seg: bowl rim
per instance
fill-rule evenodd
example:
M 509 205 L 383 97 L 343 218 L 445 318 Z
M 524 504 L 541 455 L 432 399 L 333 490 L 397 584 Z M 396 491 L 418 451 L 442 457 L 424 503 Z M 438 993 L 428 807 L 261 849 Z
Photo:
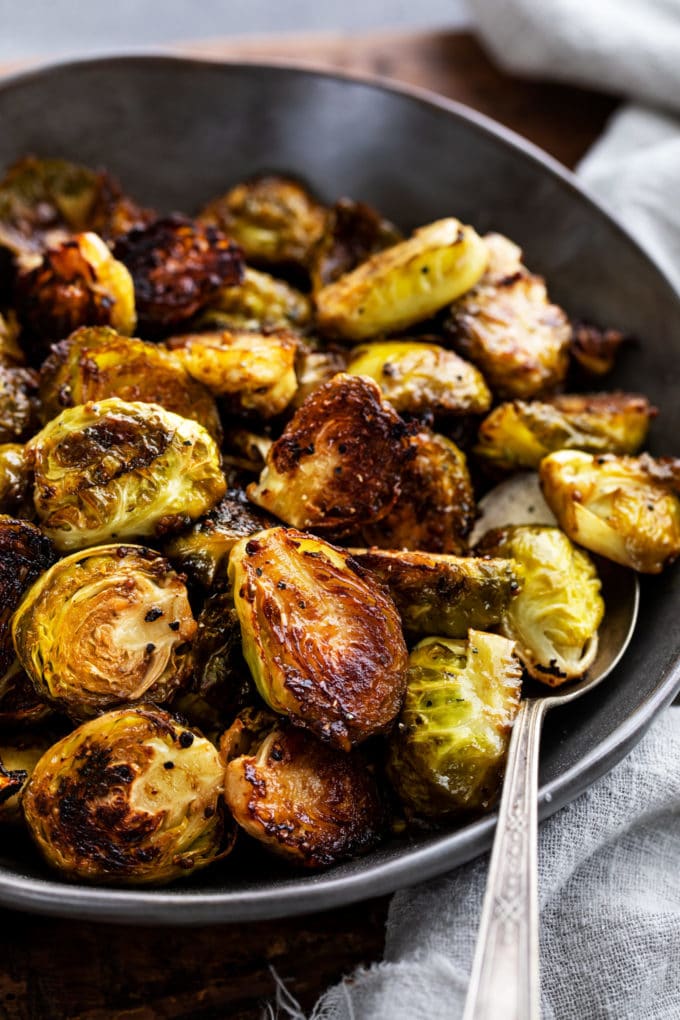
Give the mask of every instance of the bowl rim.
M 478 856 L 490 847 L 496 822 L 496 813 L 419 846 L 406 848 L 391 860 L 372 862 L 370 855 L 362 859 L 361 871 L 339 876 L 332 871 L 303 875 L 297 872 L 275 888 L 192 891 L 189 887 L 144 889 L 70 885 L 56 878 L 34 879 L 8 871 L 0 864 L 0 905 L 33 913 L 121 924 L 166 924 L 186 926 L 271 919 L 326 910 L 391 893 L 397 889 L 433 878 Z M 376 76 L 357 74 L 290 59 L 224 59 L 174 51 L 164 48 L 128 49 L 100 56 L 41 62 L 0 77 L 0 95 L 54 73 L 139 64 L 290 73 L 354 84 L 399 96 L 441 110 L 483 134 L 490 135 L 522 157 L 538 165 L 608 221 L 621 240 L 649 262 L 672 297 L 680 306 L 680 295 L 654 256 L 646 251 L 607 208 L 565 166 L 534 143 L 477 110 L 425 88 Z M 538 811 L 540 821 L 562 808 L 618 763 L 642 737 L 656 715 L 669 705 L 680 688 L 680 661 L 667 662 L 654 688 L 632 713 L 573 766 L 539 789 Z

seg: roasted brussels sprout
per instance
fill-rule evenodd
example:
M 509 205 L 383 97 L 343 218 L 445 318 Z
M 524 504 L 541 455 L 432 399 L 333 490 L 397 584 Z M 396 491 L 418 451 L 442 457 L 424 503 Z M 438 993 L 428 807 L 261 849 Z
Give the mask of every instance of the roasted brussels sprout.
M 200 314 L 196 324 L 201 329 L 242 329 L 261 330 L 281 329 L 302 330 L 308 325 L 311 317 L 311 303 L 307 296 L 284 281 L 246 265 L 241 283 L 224 287 Z
M 583 676 L 594 660 L 598 645 L 597 632 L 604 615 L 604 603 L 600 593 L 601 585 L 594 565 L 587 553 L 574 547 L 567 536 L 557 527 L 518 525 L 486 533 L 477 550 L 490 555 L 512 557 L 524 568 L 523 583 L 518 595 L 506 606 L 502 621 L 502 632 L 517 642 L 517 652 L 532 677 L 552 686 Z
M 292 529 L 275 528 L 241 541 L 232 550 L 228 569 L 242 632 L 244 654 L 263 699 L 274 709 L 343 750 L 389 728 L 399 709 L 404 691 L 407 654 L 397 610 L 382 588 L 354 563 L 349 554 L 317 538 Z
M 491 404 L 491 394 L 480 371 L 453 352 L 432 343 L 413 340 L 397 340 L 360 345 L 353 350 L 347 368 L 347 373 L 371 377 L 379 384 L 384 395 L 396 410 L 417 415 L 429 412 L 435 415 L 479 414 L 488 410 Z
M 470 629 L 467 641 L 432 637 L 424 639 L 412 651 L 409 660 L 408 683 L 404 706 L 390 743 L 388 774 L 408 813 L 427 818 L 484 811 L 492 807 L 497 798 L 512 726 L 518 710 L 521 690 L 521 666 L 513 654 L 514 643 L 504 637 Z
M 657 413 L 644 396 L 617 392 L 588 395 L 575 394 L 558 396 L 547 403 L 515 401 L 497 406 L 481 424 L 475 453 L 491 465 L 506 470 L 521 468 L 537 468 L 545 455 L 560 449 L 576 449 L 592 452 L 635 453 L 643 444 L 647 435 L 650 419 Z
M 191 666 L 189 654 L 196 627 L 183 581 L 160 554 L 140 546 L 106 545 L 76 553 L 57 562 L 34 583 L 13 615 L 12 634 L 17 655 L 40 696 L 76 720 L 87 718 L 112 707 L 149 698 L 158 703 L 166 702 L 188 676 Z
M 296 412 L 281 436 L 271 447 L 259 483 L 248 485 L 247 493 L 252 501 L 295 527 L 331 528 L 354 527 L 380 519 L 388 513 L 399 495 L 401 470 L 409 455 L 405 426 L 395 411 L 382 400 L 377 384 L 368 379 L 339 374 L 313 392 Z
M 570 352 L 572 357 L 582 371 L 586 375 L 598 377 L 605 375 L 612 370 L 620 347 L 626 338 L 620 331 L 612 329 L 601 329 L 591 324 L 581 323 L 574 323 L 572 329 Z
M 55 742 L 55 735 L 50 731 L 35 730 L 13 735 L 3 734 L 0 738 L 0 825 L 12 825 L 21 824 L 23 817 L 21 809 L 21 797 L 22 791 L 37 763 L 43 755 Z
M 88 721 L 53 746 L 38 762 L 23 793 L 23 808 L 30 832 L 48 864 L 71 878 L 119 884 L 161 884 L 183 877 L 226 855 L 234 840 L 226 835 L 222 800 L 224 768 L 216 749 L 208 740 L 178 723 L 171 715 L 150 704 L 115 710 Z
M 286 330 L 266 334 L 247 331 L 222 331 L 218 332 L 191 334 L 169 338 L 167 346 L 182 363 L 190 375 L 207 387 L 210 392 L 222 398 L 228 411 L 232 413 L 252 413 L 264 418 L 274 417 L 286 408 L 296 391 L 295 358 L 299 340 Z
M 485 239 L 490 258 L 488 269 L 477 286 L 454 303 L 448 323 L 449 335 L 457 349 L 479 367 L 496 396 L 508 399 L 527 399 L 553 391 L 565 378 L 569 363 L 570 325 L 563 310 L 549 301 L 543 278 L 529 272 L 521 262 L 521 250 L 501 235 L 488 235 Z
M 0 364 L 9 367 L 19 367 L 25 365 L 25 356 L 18 341 L 20 329 L 16 314 L 11 310 L 0 315 Z
M 323 867 L 370 849 L 380 835 L 384 824 L 384 812 L 375 781 L 361 759 L 326 746 L 311 736 L 267 714 L 250 712 L 240 715 L 222 739 L 221 748 L 226 764 L 225 781 L 225 800 L 237 823 L 251 836 L 292 863 L 311 868 Z
M 186 530 L 174 536 L 164 545 L 164 551 L 178 569 L 187 574 L 191 580 L 207 589 L 221 576 L 226 573 L 227 562 L 231 549 L 240 539 L 276 525 L 274 519 L 249 502 L 243 490 L 230 487 L 220 502 L 207 514 L 197 520 Z
M 216 296 L 223 286 L 240 283 L 243 272 L 242 252 L 217 229 L 203 226 L 178 214 L 154 221 L 146 227 L 133 229 L 118 239 L 114 249 L 115 256 L 127 267 L 132 278 L 140 329 L 144 333 L 155 334 L 168 331 L 187 321 Z
M 347 351 L 339 348 L 318 349 L 315 345 L 306 342 L 298 348 L 296 360 L 296 372 L 298 383 L 298 387 L 292 402 L 291 406 L 297 409 L 302 405 L 309 395 L 325 383 L 330 381 L 336 374 L 345 372 L 348 359 Z
M 430 316 L 474 286 L 485 271 L 488 259 L 486 246 L 474 230 L 453 218 L 440 220 L 416 230 L 412 237 L 372 256 L 352 271 L 317 292 L 316 301 L 319 324 L 326 332 L 351 340 L 360 340 L 404 329 Z
M 31 480 L 24 454 L 24 447 L 19 444 L 8 443 L 0 445 L 0 514 L 13 514 L 24 517 L 29 507 Z
M 54 560 L 54 550 L 50 541 L 35 525 L 23 520 L 17 520 L 5 515 L 0 515 L 0 682 L 4 683 L 9 672 L 15 670 L 15 655 L 10 630 L 12 615 L 26 592 L 43 571 L 47 569 Z
M 403 239 L 401 232 L 391 223 L 382 217 L 369 205 L 342 197 L 328 212 L 323 233 L 312 253 L 310 274 L 314 293 L 335 281 L 375 254 L 395 244 Z
M 41 367 L 40 397 L 43 421 L 47 422 L 67 407 L 116 396 L 123 400 L 159 404 L 167 410 L 199 422 L 218 442 L 221 437 L 220 417 L 214 400 L 206 389 L 191 377 L 179 359 L 158 345 L 120 336 L 116 331 L 105 327 L 82 328 L 53 347 L 52 352 Z
M 34 433 L 39 425 L 37 396 L 38 392 L 38 376 L 33 370 L 20 367 L 6 367 L 0 364 L 0 443 L 16 443 L 28 438 Z
M 388 549 L 410 549 L 441 553 L 464 554 L 467 550 L 466 538 L 474 522 L 476 512 L 474 494 L 465 456 L 453 442 L 424 428 L 411 437 L 411 450 L 416 453 L 403 467 L 401 475 L 401 493 L 388 515 L 374 524 L 364 525 L 362 535 L 366 544 Z
M 595 456 L 577 451 L 558 451 L 542 460 L 539 473 L 544 496 L 562 528 L 571 539 L 588 549 L 616 562 L 644 573 L 658 573 L 680 555 L 680 502 L 676 494 L 680 487 L 680 462 L 666 457 L 656 460 L 645 453 L 638 458 L 612 455 Z
M 438 635 L 454 638 L 465 638 L 470 627 L 483 629 L 496 627 L 521 588 L 524 574 L 521 564 L 510 558 L 491 558 L 459 557 L 415 551 L 371 550 L 351 549 L 351 556 L 388 589 L 400 613 L 405 631 L 411 636 Z
M 26 445 L 26 456 L 35 476 L 34 502 L 44 529 L 61 552 L 84 548 L 114 539 L 168 534 L 181 528 L 213 507 L 225 492 L 226 484 L 219 465 L 219 452 L 210 435 L 198 424 L 154 405 L 111 398 L 64 410 Z
M 200 222 L 213 225 L 223 230 L 241 246 L 248 261 L 269 265 L 291 263 L 306 266 L 311 251 L 323 232 L 326 214 L 325 208 L 317 202 L 301 184 L 291 179 L 277 176 L 261 176 L 249 181 L 238 184 L 223 196 L 214 200 L 203 209 L 198 218 Z

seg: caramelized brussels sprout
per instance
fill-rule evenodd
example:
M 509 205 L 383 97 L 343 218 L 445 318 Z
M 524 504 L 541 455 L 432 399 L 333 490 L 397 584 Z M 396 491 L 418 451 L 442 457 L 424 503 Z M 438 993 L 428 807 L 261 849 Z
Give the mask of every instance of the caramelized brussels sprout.
M 49 731 L 34 730 L 12 735 L 4 734 L 0 737 L 0 825 L 16 825 L 22 823 L 21 799 L 22 791 L 37 763 L 44 754 L 55 742 L 55 735 Z
M 521 250 L 501 235 L 488 235 L 485 239 L 490 258 L 488 269 L 477 286 L 454 303 L 448 323 L 449 335 L 460 352 L 480 368 L 494 393 L 505 399 L 527 399 L 552 391 L 564 380 L 568 367 L 571 331 L 567 317 L 561 308 L 550 303 L 543 279 L 527 270 L 521 262 Z
M 61 552 L 100 544 L 110 539 L 165 535 L 181 528 L 213 507 L 227 488 L 219 463 L 219 451 L 209 434 L 198 424 L 154 405 L 111 398 L 64 410 L 26 445 L 26 455 L 35 477 L 34 502 L 44 529 Z
M 21 331 L 15 312 L 11 310 L 0 314 L 0 364 L 9 367 L 19 367 L 25 365 L 25 357 L 18 340 Z
M 510 604 L 520 591 L 524 575 L 521 565 L 511 558 L 491 558 L 459 557 L 417 551 L 371 550 L 351 549 L 351 556 L 388 589 L 400 613 L 405 631 L 411 636 L 438 635 L 454 638 L 464 638 L 469 628 L 487 629 L 498 625 Z
M 12 634 L 18 658 L 34 684 L 40 696 L 76 720 L 87 718 L 111 707 L 148 698 L 160 703 L 166 701 L 190 674 L 190 646 L 196 630 L 184 583 L 161 555 L 141 546 L 107 545 L 76 553 L 57 562 L 34 583 L 13 615 Z
M 667 458 L 656 460 L 645 454 L 637 458 L 611 455 L 594 456 L 577 451 L 558 451 L 545 458 L 540 465 L 540 478 L 544 496 L 561 527 L 572 540 L 594 552 L 643 573 L 658 573 L 680 555 L 680 502 L 676 494 L 680 485 L 680 462 Z
M 384 823 L 384 813 L 375 781 L 360 758 L 336 750 L 318 742 L 315 738 L 267 714 L 250 712 L 240 715 L 222 739 L 221 750 L 226 763 L 225 782 L 225 800 L 237 823 L 251 836 L 292 863 L 311 868 L 323 867 L 366 851 L 378 840 Z
M 300 407 L 311 393 L 330 380 L 339 373 L 345 372 L 348 358 L 346 351 L 339 348 L 325 349 L 319 349 L 312 344 L 306 343 L 299 347 L 296 360 L 296 371 L 298 387 L 291 405 L 296 409 Z
M 395 244 L 403 239 L 401 232 L 390 222 L 382 217 L 369 205 L 342 197 L 328 212 L 323 233 L 312 253 L 310 273 L 314 293 L 354 269 L 373 255 Z
M 196 324 L 199 329 L 230 330 L 248 329 L 255 330 L 287 329 L 300 330 L 307 326 L 311 317 L 311 303 L 307 296 L 284 281 L 246 265 L 241 283 L 224 287 L 200 314 Z
M 476 414 L 486 412 L 491 404 L 491 394 L 479 370 L 454 353 L 435 344 L 412 340 L 397 340 L 360 345 L 352 351 L 347 370 L 350 374 L 368 376 L 379 384 L 384 395 L 396 410 L 418 415 L 429 412 L 435 415 L 449 415 Z
M 224 769 L 216 748 L 205 738 L 181 725 L 169 714 L 150 704 L 115 710 L 88 721 L 57 743 L 39 759 L 23 793 L 23 809 L 32 837 L 48 864 L 70 878 L 119 884 L 162 884 L 185 876 L 226 855 L 234 840 L 226 834 L 222 799 Z
M 228 410 L 233 413 L 254 413 L 263 418 L 274 417 L 286 408 L 296 391 L 295 358 L 298 342 L 297 338 L 288 331 L 265 333 L 226 331 L 190 334 L 169 338 L 167 345 L 193 378 L 205 385 L 210 392 L 223 398 Z
M 23 730 L 26 726 L 40 723 L 54 714 L 53 708 L 40 698 L 31 680 L 21 666 L 18 660 L 14 659 L 8 670 L 0 679 L 0 732 L 8 731 L 14 734 L 19 730 Z
M 352 527 L 380 519 L 388 513 L 399 495 L 401 469 L 409 455 L 405 426 L 395 411 L 382 400 L 377 384 L 368 379 L 339 374 L 313 392 L 296 412 L 281 436 L 271 447 L 259 483 L 248 485 L 247 493 L 252 501 L 295 527 L 331 528 Z
M 470 629 L 467 641 L 430 637 L 423 640 L 412 651 L 409 660 L 408 683 L 404 706 L 390 743 L 388 774 L 408 813 L 430 818 L 489 810 L 497 799 L 511 731 L 519 706 L 521 687 L 521 666 L 513 654 L 514 642 L 500 636 Z
M 199 221 L 221 228 L 242 247 L 247 260 L 269 265 L 290 263 L 306 265 L 311 251 L 321 235 L 325 224 L 326 211 L 299 182 L 279 176 L 262 176 L 236 185 L 224 195 L 208 204 L 199 215 Z
M 401 475 L 401 494 L 388 514 L 375 524 L 364 525 L 362 535 L 366 544 L 388 549 L 407 549 L 443 553 L 464 554 L 467 550 L 466 538 L 474 522 L 476 512 L 474 494 L 465 456 L 452 441 L 423 428 L 411 440 L 411 448 L 416 454 L 404 465 Z
M 490 464 L 501 469 L 537 468 L 545 455 L 560 449 L 576 449 L 592 452 L 634 453 L 644 444 L 651 418 L 657 413 L 644 396 L 617 392 L 588 395 L 560 395 L 547 403 L 515 401 L 497 406 L 480 426 L 478 442 L 474 452 Z
M 15 514 L 19 516 L 27 516 L 21 511 L 28 510 L 31 485 L 31 480 L 24 454 L 24 447 L 19 444 L 10 443 L 0 445 L 0 514 Z
M 48 422 L 65 408 L 111 397 L 118 397 L 123 400 L 159 404 L 167 410 L 199 422 L 218 441 L 221 437 L 221 426 L 216 404 L 209 392 L 191 377 L 179 359 L 158 345 L 120 336 L 116 331 L 105 327 L 81 328 L 53 347 L 52 352 L 41 367 L 40 397 L 43 421 Z
M 488 258 L 486 246 L 474 230 L 453 218 L 440 220 L 416 230 L 411 238 L 374 255 L 350 272 L 318 291 L 316 301 L 319 324 L 326 332 L 351 340 L 360 340 L 404 329 L 430 316 L 474 286 L 485 271 Z
M 241 541 L 232 550 L 228 569 L 242 632 L 244 654 L 263 699 L 276 711 L 288 715 L 296 725 L 302 726 L 343 750 L 389 728 L 399 709 L 404 691 L 407 654 L 397 610 L 388 595 L 353 562 L 349 554 L 317 538 L 292 529 L 275 528 Z
M 572 329 L 570 352 L 572 357 L 579 367 L 586 375 L 598 377 L 608 374 L 613 368 L 620 347 L 626 338 L 620 331 L 612 329 L 601 329 L 591 324 L 581 323 L 574 323 Z
M 33 370 L 20 367 L 6 367 L 0 364 L 0 443 L 16 443 L 30 437 L 39 425 L 37 396 L 38 390 L 38 376 Z
M 0 679 L 3 684 L 9 674 L 15 671 L 15 656 L 10 629 L 12 616 L 25 593 L 41 574 L 54 561 L 54 550 L 50 541 L 37 527 L 27 521 L 17 520 L 5 515 L 0 515 Z
M 249 502 L 243 490 L 230 487 L 220 502 L 207 514 L 198 519 L 186 530 L 174 536 L 165 544 L 164 551 L 178 569 L 187 574 L 191 580 L 209 589 L 219 577 L 226 573 L 226 566 L 230 551 L 236 542 L 257 532 L 275 526 L 275 520 Z
M 187 321 L 216 296 L 223 286 L 240 283 L 243 272 L 242 251 L 215 228 L 203 226 L 177 214 L 154 221 L 146 227 L 133 229 L 118 239 L 114 249 L 115 256 L 127 267 L 134 282 L 134 291 L 140 330 L 153 334 L 167 331 Z
M 593 563 L 587 553 L 574 547 L 567 536 L 557 527 L 518 525 L 486 533 L 477 550 L 490 555 L 513 557 L 525 570 L 520 593 L 506 607 L 502 622 L 502 632 L 517 642 L 517 652 L 532 677 L 552 686 L 581 677 L 594 660 L 598 645 L 597 632 L 604 615 L 604 603 L 600 593 L 600 581 Z

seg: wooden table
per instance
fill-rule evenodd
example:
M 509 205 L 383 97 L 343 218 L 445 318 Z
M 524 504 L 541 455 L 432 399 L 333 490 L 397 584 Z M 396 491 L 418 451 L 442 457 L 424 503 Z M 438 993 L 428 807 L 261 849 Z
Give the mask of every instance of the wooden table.
M 75 1017 L 85 1020 L 177 1018 L 188 1020 L 243 1020 L 260 1017 L 263 1001 L 273 994 L 272 965 L 306 1009 L 327 985 L 358 964 L 381 957 L 387 897 L 351 907 L 293 920 L 176 930 L 122 927 L 48 919 L 0 911 L 2 962 L 0 966 L 0 1020 L 62 1020 Z M 438 91 L 492 116 L 532 140 L 572 168 L 599 133 L 616 103 L 613 98 L 559 85 L 522 82 L 496 70 L 471 35 L 441 32 L 431 33 L 307 36 L 215 41 L 189 48 L 192 54 L 237 59 L 286 59 L 407 82 Z

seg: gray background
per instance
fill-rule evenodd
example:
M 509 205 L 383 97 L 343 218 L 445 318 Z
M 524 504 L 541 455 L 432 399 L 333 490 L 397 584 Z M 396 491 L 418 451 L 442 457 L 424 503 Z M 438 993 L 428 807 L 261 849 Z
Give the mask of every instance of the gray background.
M 0 0 L 0 60 L 93 53 L 170 43 L 182 40 L 201 40 L 217 36 L 306 31 L 355 31 L 385 28 L 412 28 L 457 27 L 467 22 L 464 0 L 330 0 L 198 0 L 52 0 Z

